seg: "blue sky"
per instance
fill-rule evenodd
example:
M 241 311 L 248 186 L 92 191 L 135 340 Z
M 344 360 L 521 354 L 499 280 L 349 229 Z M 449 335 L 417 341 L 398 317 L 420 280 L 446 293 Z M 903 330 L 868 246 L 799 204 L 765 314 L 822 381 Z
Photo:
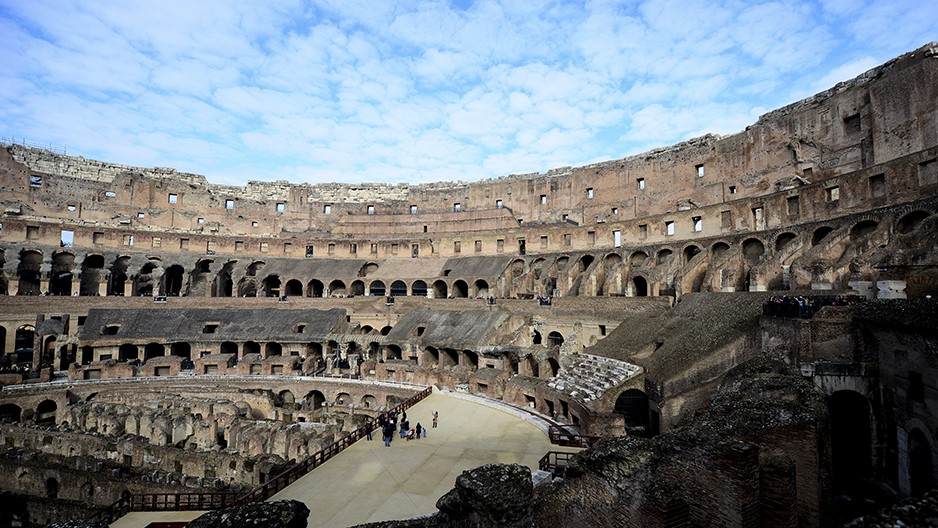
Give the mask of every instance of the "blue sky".
M 90 1 L 0 0 L 0 134 L 67 148 L 69 154 L 129 165 L 170 167 L 205 175 L 213 183 L 240 185 L 251 179 L 319 183 L 468 181 L 620 158 L 709 133 L 728 134 L 741 131 L 761 114 L 820 91 L 938 38 L 938 2 L 920 0 L 784 2 L 699 2 L 695 0 L 632 2 L 496 1 L 396 2 L 345 0 L 259 2 L 255 0 L 131 2 Z

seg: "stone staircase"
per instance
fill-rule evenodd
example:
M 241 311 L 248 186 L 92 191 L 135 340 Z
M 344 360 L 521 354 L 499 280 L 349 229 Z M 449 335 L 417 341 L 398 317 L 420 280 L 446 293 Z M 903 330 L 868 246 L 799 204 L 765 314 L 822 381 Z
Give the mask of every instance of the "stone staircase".
M 558 375 L 548 381 L 548 387 L 576 399 L 587 402 L 600 398 L 608 390 L 621 384 L 633 376 L 641 372 L 641 367 L 622 361 L 603 357 L 584 354 L 579 354 L 572 366 L 563 368 Z

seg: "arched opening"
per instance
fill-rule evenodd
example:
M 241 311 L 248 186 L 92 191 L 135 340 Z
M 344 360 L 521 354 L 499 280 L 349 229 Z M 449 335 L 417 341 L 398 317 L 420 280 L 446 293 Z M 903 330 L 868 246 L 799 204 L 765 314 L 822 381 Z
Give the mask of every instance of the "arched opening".
M 468 350 L 464 350 L 463 352 L 466 362 L 466 366 L 474 370 L 477 370 L 479 366 L 479 359 L 478 354 L 472 351 Z
M 393 327 L 389 325 L 384 327 L 380 330 L 380 334 L 384 336 L 388 335 L 392 328 Z
M 456 350 L 444 348 L 441 352 L 441 359 L 443 368 L 450 367 L 454 367 L 458 365 L 458 354 Z
M 358 277 L 366 277 L 376 272 L 380 267 L 374 262 L 370 262 L 365 264 L 360 268 L 358 273 Z
M 336 406 L 344 406 L 348 405 L 352 403 L 351 396 L 347 393 L 341 392 L 337 394 L 335 402 Z
M 226 341 L 221 344 L 220 349 L 220 354 L 231 354 L 238 355 L 238 345 L 235 343 L 230 341 Z
M 48 477 L 45 482 L 45 487 L 46 497 L 52 499 L 56 499 L 58 496 L 59 488 L 59 484 L 57 480 L 52 477 Z
M 395 297 L 400 296 L 407 296 L 407 287 L 406 283 L 400 280 L 396 280 L 391 284 L 390 289 L 390 295 Z
M 32 364 L 33 360 L 35 333 L 35 327 L 31 325 L 22 325 L 16 330 L 14 338 L 15 354 L 15 362 L 18 364 Z
M 424 357 L 421 366 L 428 366 L 431 368 L 436 368 L 439 364 L 439 352 L 436 348 L 432 347 L 427 347 L 424 352 Z
M 488 282 L 482 279 L 479 279 L 474 282 L 473 289 L 473 297 L 478 298 L 484 298 L 489 297 L 489 286 Z
M 282 346 L 280 343 L 272 342 L 266 342 L 264 352 L 264 357 L 267 358 L 282 355 Z
M 900 234 L 908 234 L 918 226 L 922 221 L 930 216 L 928 212 L 919 210 L 910 212 L 900 218 L 896 225 L 896 231 Z
M 428 292 L 428 288 L 427 283 L 421 280 L 418 280 L 413 283 L 411 288 L 412 296 L 422 297 L 426 297 Z
M 75 256 L 69 252 L 59 252 L 53 254 L 52 261 L 52 268 L 50 278 L 50 294 L 55 295 L 71 295 L 72 291 L 72 270 L 74 267 Z
M 781 251 L 797 238 L 795 234 L 790 232 L 786 232 L 781 234 L 776 238 L 775 247 L 775 251 Z
M 127 273 L 130 263 L 130 257 L 123 256 L 115 259 L 111 267 L 111 274 L 108 286 L 107 295 L 119 296 L 123 296 L 126 292 L 125 288 L 129 280 Z
M 161 290 L 162 294 L 169 296 L 179 296 L 182 291 L 183 282 L 185 273 L 183 267 L 179 265 L 174 265 L 167 268 L 163 278 L 163 286 Z
M 87 346 L 82 346 L 81 365 L 87 365 L 93 362 L 94 354 L 94 347 L 85 345 Z
M 544 258 L 538 258 L 533 261 L 531 268 L 534 280 L 540 280 L 546 274 L 547 268 L 547 260 Z
M 576 270 L 577 274 L 585 272 L 592 264 L 595 259 L 592 255 L 583 255 L 577 262 L 576 266 Z
M 641 276 L 637 276 L 632 279 L 634 296 L 639 297 L 648 296 L 648 287 L 647 282 L 645 278 Z
M 758 261 L 763 255 L 765 251 L 764 244 L 758 239 L 751 238 L 744 241 L 742 245 L 743 256 L 745 260 L 751 263 Z
M 22 409 L 17 405 L 13 404 L 4 404 L 0 406 L 0 422 L 4 421 L 9 422 L 19 422 L 21 418 Z
M 138 347 L 132 344 L 122 344 L 119 348 L 119 360 L 124 361 L 130 361 L 138 359 Z
M 18 293 L 21 295 L 38 295 L 41 293 L 40 289 L 41 279 L 41 266 L 43 261 L 43 257 L 42 253 L 36 250 L 22 250 L 20 253 L 20 262 L 17 270 L 17 274 L 19 278 L 18 285 Z
M 548 334 L 548 342 L 550 347 L 557 347 L 561 346 L 564 342 L 564 337 L 558 331 L 553 331 Z
M 522 363 L 524 370 L 524 375 L 537 378 L 539 377 L 539 363 L 533 355 L 528 355 Z
M 233 294 L 233 283 L 232 274 L 237 261 L 228 261 L 223 266 L 216 276 L 213 288 L 213 295 L 219 297 L 231 297 Z
M 549 370 L 549 377 L 555 377 L 559 374 L 560 368 L 559 362 L 554 358 L 548 358 L 546 363 Z
M 247 266 L 245 275 L 251 277 L 256 277 L 266 264 L 266 262 L 262 260 L 257 260 L 252 262 Z
M 630 269 L 635 269 L 640 267 L 644 264 L 648 257 L 647 253 L 643 251 L 636 251 L 630 256 L 629 261 L 629 265 Z
M 512 279 L 520 278 L 524 273 L 524 259 L 516 259 L 511 263 L 510 268 L 510 274 Z
M 243 356 L 251 354 L 260 354 L 260 345 L 256 342 L 252 341 L 248 341 L 244 343 L 242 348 Z
M 812 236 L 812 240 L 811 245 L 816 246 L 828 236 L 834 229 L 828 226 L 824 226 L 815 230 Z
M 323 348 L 321 343 L 315 342 L 309 342 L 306 347 L 306 352 L 307 358 L 312 358 L 317 362 L 323 358 Z
M 333 280 L 329 286 L 329 295 L 334 297 L 337 296 L 346 296 L 347 294 L 346 286 L 344 282 L 340 280 Z
M 268 297 L 280 297 L 280 294 L 282 282 L 278 275 L 268 275 L 262 282 L 261 287 L 262 295 Z
M 388 345 L 387 350 L 387 356 L 388 360 L 402 360 L 402 351 L 399 346 L 395 345 Z
M 872 428 L 869 401 L 862 395 L 854 391 L 842 390 L 835 392 L 826 399 L 830 414 L 832 445 L 832 462 L 835 482 L 841 485 L 853 479 L 870 476 L 871 466 L 871 434 Z
M 386 288 L 385 283 L 379 280 L 374 280 L 369 286 L 369 294 L 373 296 L 386 296 Z
M 649 427 L 649 407 L 647 395 L 642 391 L 638 389 L 629 389 L 619 395 L 615 403 L 614 412 L 623 416 L 625 432 L 630 435 L 635 435 L 645 437 L 649 437 L 652 433 Z
M 368 334 L 374 330 L 374 328 L 369 325 L 365 325 L 360 328 L 359 333 L 361 335 L 366 335 Z
M 191 345 L 187 342 L 175 342 L 170 345 L 170 352 L 172 356 L 181 357 L 191 360 Z
M 873 220 L 865 220 L 854 225 L 850 232 L 850 239 L 855 240 L 873 233 L 875 232 L 878 226 L 878 222 Z
M 350 285 L 348 291 L 348 295 L 353 296 L 365 296 L 365 285 L 363 281 L 359 280 L 354 280 Z
M 293 394 L 290 390 L 283 390 L 277 395 L 282 405 L 291 405 L 295 403 L 295 398 Z
M 433 297 L 437 299 L 443 299 L 448 297 L 448 287 L 445 282 L 441 280 L 436 280 L 433 285 Z
M 148 343 L 144 348 L 144 360 L 148 360 L 155 357 L 160 357 L 164 356 L 165 350 L 164 345 L 157 343 Z
M 453 298 L 468 298 L 468 284 L 462 280 L 458 280 L 453 283 L 452 292 Z
M 605 256 L 603 260 L 603 267 L 607 272 L 610 271 L 622 262 L 622 257 L 616 253 L 612 253 Z
M 51 400 L 44 400 L 37 406 L 35 416 L 35 421 L 37 425 L 54 425 L 56 421 L 55 417 L 57 409 L 57 405 L 55 401 Z
M 303 295 L 303 287 L 300 281 L 295 279 L 291 279 L 285 284 L 283 291 L 283 295 L 287 296 L 291 296 L 300 297 Z
M 908 450 L 910 487 L 912 496 L 920 496 L 934 488 L 932 458 L 931 448 L 929 444 L 927 438 L 921 430 L 917 429 L 913 429 L 908 436 Z
M 323 393 L 317 390 L 308 392 L 304 399 L 306 402 L 306 407 L 310 410 L 314 411 L 320 409 L 325 401 L 326 401 Z
M 378 402 L 376 398 L 372 395 L 367 395 L 367 394 L 362 397 L 361 404 L 363 408 L 369 409 L 373 409 L 378 406 Z
M 665 263 L 673 253 L 670 249 L 661 249 L 657 254 L 656 261 L 657 265 L 661 265 Z
M 727 252 L 731 248 L 728 244 L 724 242 L 717 242 L 712 245 L 710 250 L 711 254 L 711 259 L 713 260 L 717 259 Z
M 239 284 L 238 289 L 238 296 L 243 298 L 246 297 L 256 297 L 257 293 L 257 284 L 255 280 L 251 279 L 242 279 Z
M 307 289 L 307 296 L 310 297 L 320 298 L 323 297 L 324 289 L 324 284 L 318 280 L 314 279 L 308 282 Z

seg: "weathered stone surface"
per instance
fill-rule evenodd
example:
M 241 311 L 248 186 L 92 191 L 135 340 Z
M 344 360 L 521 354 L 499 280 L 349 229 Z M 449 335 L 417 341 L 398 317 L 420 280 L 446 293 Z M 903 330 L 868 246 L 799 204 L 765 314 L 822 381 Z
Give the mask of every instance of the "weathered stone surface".
M 310 512 L 309 508 L 302 502 L 294 500 L 285 500 L 270 502 L 261 502 L 232 507 L 202 515 L 189 523 L 188 528 L 305 528 Z

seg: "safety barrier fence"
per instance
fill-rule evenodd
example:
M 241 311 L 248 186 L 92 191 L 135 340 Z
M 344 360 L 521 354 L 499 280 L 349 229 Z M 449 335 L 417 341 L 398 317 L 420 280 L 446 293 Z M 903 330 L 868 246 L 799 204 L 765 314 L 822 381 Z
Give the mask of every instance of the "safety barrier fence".
M 555 476 L 564 477 L 566 468 L 568 462 L 576 453 L 553 451 L 548 451 L 539 461 L 538 466 L 540 470 L 551 472 Z
M 90 517 L 91 521 L 105 521 L 110 524 L 129 512 L 158 511 L 195 511 L 220 509 L 225 507 L 266 500 L 355 443 L 377 427 L 377 419 L 372 419 L 362 426 L 246 493 L 240 492 L 203 492 L 181 493 L 139 494 L 127 495 L 110 505 L 100 510 Z M 432 394 L 432 387 L 428 387 L 395 407 L 389 411 L 401 413 Z
M 551 444 L 567 447 L 578 447 L 587 448 L 599 441 L 601 437 L 597 436 L 585 435 L 570 431 L 562 426 L 550 425 L 548 430 L 548 434 Z

